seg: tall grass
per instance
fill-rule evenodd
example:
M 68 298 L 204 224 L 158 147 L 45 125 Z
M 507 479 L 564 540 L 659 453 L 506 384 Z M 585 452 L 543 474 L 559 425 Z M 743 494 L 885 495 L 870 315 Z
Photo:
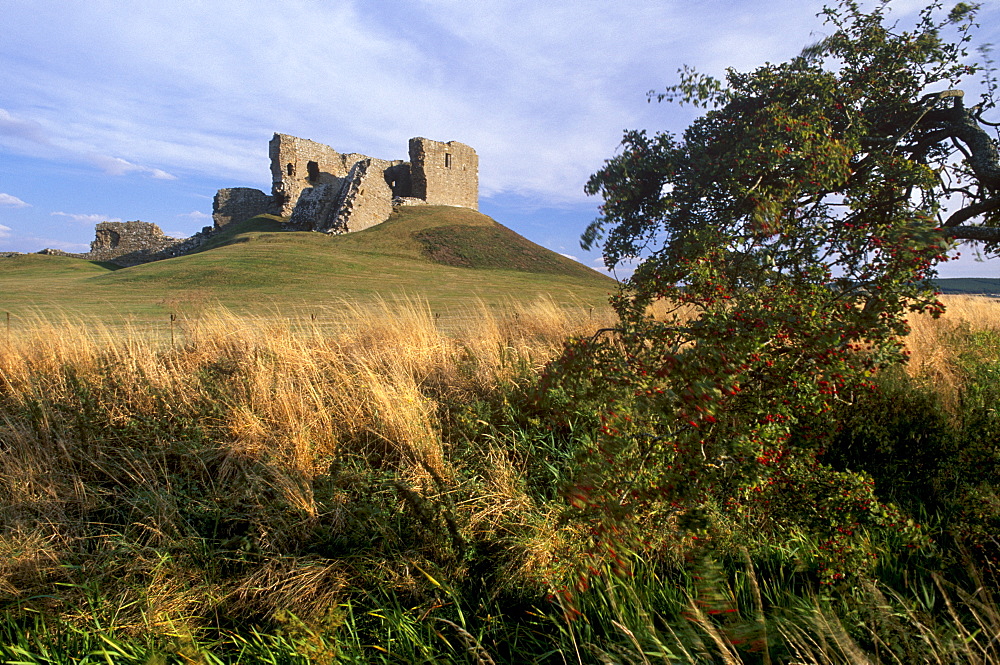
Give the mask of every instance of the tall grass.
M 962 382 L 958 358 L 966 348 L 962 339 L 964 333 L 1000 332 L 1000 302 L 992 298 L 968 296 L 945 296 L 946 312 L 937 320 L 928 315 L 912 316 L 909 321 L 911 330 L 905 341 L 907 350 L 911 354 L 907 369 L 910 376 L 928 382 L 948 406 L 954 407 Z
M 516 461 L 493 440 L 444 442 L 440 432 L 446 421 L 456 430 L 456 411 L 524 382 L 556 352 L 565 336 L 609 323 L 542 301 L 500 311 L 482 305 L 468 315 L 462 330 L 445 334 L 426 304 L 350 308 L 351 326 L 334 335 L 314 326 L 235 316 L 222 310 L 186 323 L 177 345 L 166 349 L 91 322 L 43 324 L 0 345 L 0 525 L 0 591 L 6 600 L 84 622 L 96 604 L 106 621 L 131 632 L 204 623 L 220 611 L 267 618 L 280 610 L 311 617 L 333 605 L 350 575 L 340 557 L 324 556 L 323 550 L 351 550 L 352 537 L 386 537 L 390 552 L 426 545 L 431 557 L 441 554 L 396 523 L 408 509 L 425 531 L 443 530 L 449 547 L 514 525 L 531 540 L 523 509 L 532 503 L 517 478 Z M 488 459 L 474 478 L 462 477 L 463 454 Z M 384 571 L 405 587 L 414 571 L 401 569 Z M 90 603 L 90 589 L 101 594 L 99 603 Z M 364 524 L 366 514 L 384 523 Z M 397 565 L 386 555 L 382 565 Z
M 461 318 L 442 322 L 425 302 L 342 306 L 339 325 L 239 316 L 220 310 L 178 323 L 174 344 L 89 321 L 43 322 L 0 342 L 0 612 L 0 655 L 12 662 L 349 662 L 810 662 L 912 662 L 913 653 L 932 662 L 996 662 L 1000 615 L 992 597 L 926 578 L 920 594 L 873 587 L 858 604 L 803 595 L 773 570 L 758 577 L 758 562 L 740 560 L 721 567 L 704 558 L 677 568 L 638 560 L 631 580 L 608 576 L 569 606 L 547 603 L 544 596 L 569 580 L 586 528 L 565 519 L 560 490 L 587 435 L 568 423 L 556 429 L 534 408 L 530 393 L 540 369 L 560 348 L 565 337 L 615 325 L 608 311 L 562 308 L 548 301 L 497 309 L 481 304 Z M 968 403 L 968 334 L 1000 330 L 1000 305 L 992 301 L 952 298 L 942 320 L 914 318 L 909 373 L 958 413 Z

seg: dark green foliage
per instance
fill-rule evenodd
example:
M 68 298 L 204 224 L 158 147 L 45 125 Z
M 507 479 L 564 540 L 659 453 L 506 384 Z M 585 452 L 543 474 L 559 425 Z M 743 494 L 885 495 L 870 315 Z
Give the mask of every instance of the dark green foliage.
M 836 421 L 840 430 L 822 459 L 837 468 L 863 472 L 875 480 L 879 496 L 912 511 L 918 511 L 922 508 L 934 512 L 940 508 L 939 495 L 933 481 L 954 462 L 946 454 L 958 433 L 937 392 L 911 379 L 899 368 L 879 375 L 875 389 L 860 393 L 855 403 L 837 408 Z
M 637 269 L 612 301 L 622 324 L 608 334 L 573 341 L 546 372 L 553 401 L 595 410 L 601 423 L 580 463 L 569 514 L 593 524 L 593 558 L 621 564 L 622 551 L 656 552 L 673 530 L 673 547 L 690 547 L 686 537 L 725 549 L 739 543 L 758 553 L 780 550 L 789 539 L 811 543 L 799 560 L 825 585 L 855 584 L 873 575 L 883 546 L 916 547 L 928 542 L 914 520 L 895 506 L 860 465 L 831 466 L 830 449 L 875 448 L 884 459 L 916 441 L 896 436 L 908 424 L 929 425 L 929 446 L 953 442 L 937 429 L 932 409 L 921 423 L 894 421 L 891 409 L 868 444 L 837 439 L 841 407 L 876 389 L 873 378 L 903 362 L 902 343 L 910 313 L 940 314 L 943 309 L 930 282 L 958 234 L 956 224 L 982 214 L 983 228 L 995 226 L 991 175 L 996 164 L 995 142 L 983 133 L 977 111 L 966 119 L 976 142 L 985 135 L 985 169 L 957 166 L 946 125 L 963 113 L 951 88 L 977 69 L 964 63 L 975 8 L 945 14 L 937 3 L 925 8 L 912 28 L 904 29 L 890 20 L 888 2 L 864 12 L 857 3 L 846 0 L 822 11 L 832 34 L 787 62 L 741 72 L 729 69 L 723 82 L 684 68 L 680 82 L 657 97 L 708 108 L 680 135 L 627 131 L 620 149 L 589 181 L 586 192 L 602 196 L 601 216 L 584 233 L 583 246 L 599 244 L 609 267 L 635 259 Z M 969 216 L 943 218 L 942 208 L 954 192 L 946 178 L 979 180 L 966 194 L 986 207 L 969 206 Z M 921 470 L 894 460 L 883 472 L 900 481 L 899 493 L 922 481 Z M 931 464 L 932 450 L 913 463 Z M 653 317 L 652 304 L 669 311 Z
M 877 382 L 877 389 L 861 395 L 855 403 L 837 410 L 841 429 L 823 459 L 837 467 L 864 472 L 875 480 L 878 495 L 903 507 L 915 519 L 929 518 L 926 532 L 936 541 L 943 565 L 965 565 L 969 556 L 980 572 L 997 581 L 1000 570 L 1000 551 L 994 535 L 1000 531 L 1000 500 L 996 489 L 1000 484 L 1000 419 L 995 408 L 1000 398 L 1000 337 L 994 332 L 972 332 L 961 328 L 953 331 L 950 343 L 963 350 L 957 369 L 960 377 L 957 403 L 950 412 L 942 401 L 941 392 L 899 371 L 882 373 Z

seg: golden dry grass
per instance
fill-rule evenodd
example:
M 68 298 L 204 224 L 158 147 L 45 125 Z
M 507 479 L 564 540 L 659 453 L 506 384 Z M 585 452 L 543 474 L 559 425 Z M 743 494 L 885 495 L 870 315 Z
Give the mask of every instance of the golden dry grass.
M 481 485 L 456 487 L 454 462 L 442 443 L 439 400 L 458 401 L 500 390 L 543 366 L 569 334 L 587 334 L 613 323 L 610 311 L 572 310 L 541 300 L 497 309 L 481 303 L 446 331 L 425 302 L 344 307 L 341 313 L 349 323 L 334 330 L 308 322 L 241 316 L 220 310 L 178 324 L 175 346 L 91 322 L 37 323 L 32 330 L 0 342 L 0 598 L 11 601 L 49 592 L 55 583 L 99 578 L 115 609 L 113 623 L 125 631 L 195 621 L 223 602 L 236 614 L 285 610 L 307 617 L 328 606 L 346 579 L 343 570 L 326 558 L 286 556 L 320 521 L 336 530 L 339 510 L 348 511 L 349 490 L 317 501 L 314 481 L 351 454 L 385 468 L 420 494 L 436 501 L 449 492 L 462 494 L 456 508 L 470 533 L 486 533 L 505 522 L 521 523 L 529 500 L 509 459 L 499 449 L 483 449 L 491 463 Z M 257 530 L 248 536 L 264 554 L 264 564 L 221 584 L 185 558 L 162 553 L 198 547 L 182 502 L 185 498 L 245 506 Z M 185 478 L 193 478 L 203 496 L 186 497 Z M 118 510 L 116 525 L 101 525 L 99 515 Z M 77 599 L 76 610 L 58 610 L 69 618 L 87 604 Z M 203 429 L 212 440 L 190 442 Z M 75 568 L 82 561 L 93 568 L 86 575 Z
M 937 319 L 927 315 L 913 315 L 909 320 L 911 331 L 904 341 L 910 356 L 907 370 L 911 377 L 927 381 L 933 386 L 948 407 L 954 405 L 962 380 L 957 371 L 957 357 L 963 350 L 962 343 L 955 343 L 956 336 L 969 332 L 990 331 L 1000 331 L 1000 300 L 988 297 L 966 296 L 942 296 L 941 300 L 946 306 L 946 312 Z
M 108 601 L 101 604 L 102 621 L 135 633 L 196 625 L 221 605 L 234 615 L 273 615 L 282 609 L 307 618 L 329 609 L 352 573 L 333 559 L 310 554 L 288 554 L 316 528 L 345 529 L 357 494 L 348 481 L 317 498 L 317 482 L 350 455 L 385 470 L 419 497 L 453 507 L 466 539 L 498 535 L 511 549 L 502 565 L 506 579 L 538 585 L 580 534 L 560 523 L 556 507 L 536 505 L 524 488 L 523 470 L 500 442 L 482 439 L 476 477 L 465 474 L 442 436 L 442 406 L 498 392 L 538 370 L 559 350 L 565 337 L 615 325 L 610 310 L 570 309 L 543 300 L 499 309 L 483 304 L 444 325 L 425 303 L 343 305 L 337 327 L 304 320 L 240 316 L 221 310 L 178 323 L 175 345 L 92 322 L 38 322 L 29 330 L 0 341 L 0 601 L 33 603 L 85 624 L 91 609 L 82 583 L 99 579 Z M 989 299 L 949 297 L 943 318 L 913 317 L 910 372 L 931 379 L 941 390 L 957 390 L 954 345 L 947 342 L 957 329 L 1000 329 L 1000 303 Z M 251 540 L 258 563 L 224 580 L 210 576 L 198 562 L 200 546 L 181 500 L 244 506 L 252 532 L 232 538 L 234 552 Z M 381 562 L 388 583 L 404 587 L 417 575 L 406 561 Z M 110 511 L 119 511 L 117 524 L 102 522 Z M 200 497 L 181 484 L 192 477 Z M 51 594 L 58 584 L 62 590 L 67 602 Z

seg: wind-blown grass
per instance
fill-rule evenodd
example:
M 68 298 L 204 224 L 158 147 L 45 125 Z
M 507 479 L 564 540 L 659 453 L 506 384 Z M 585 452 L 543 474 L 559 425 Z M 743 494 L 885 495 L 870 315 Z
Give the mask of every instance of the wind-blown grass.
M 0 342 L 0 609 L 0 654 L 9 662 L 739 662 L 996 662 L 1000 617 L 995 600 L 969 576 L 956 584 L 909 567 L 916 559 L 885 557 L 885 581 L 838 596 L 810 593 L 790 554 L 780 561 L 750 560 L 740 551 L 661 552 L 656 560 L 635 559 L 630 579 L 606 574 L 568 600 L 554 592 L 572 584 L 587 526 L 567 520 L 562 492 L 588 434 L 582 422 L 555 424 L 531 400 L 538 373 L 568 336 L 615 325 L 604 310 L 568 309 L 545 300 L 499 308 L 484 305 L 445 322 L 425 302 L 340 306 L 344 324 L 237 315 L 222 309 L 177 322 L 175 343 L 87 321 L 37 324 Z M 933 388 L 969 437 L 985 430 L 965 416 L 1000 347 L 991 345 L 1000 307 L 994 302 L 958 300 L 941 321 L 915 319 L 910 380 Z M 984 488 L 941 485 L 974 501 Z

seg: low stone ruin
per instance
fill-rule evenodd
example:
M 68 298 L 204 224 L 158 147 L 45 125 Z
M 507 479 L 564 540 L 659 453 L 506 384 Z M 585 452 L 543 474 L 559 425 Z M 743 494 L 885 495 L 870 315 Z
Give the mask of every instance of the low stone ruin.
M 129 221 L 127 222 L 103 222 L 96 225 L 95 234 L 88 257 L 93 260 L 110 261 L 123 265 L 143 263 L 153 259 L 153 255 L 158 255 L 172 246 L 184 241 L 166 236 L 156 224 L 139 221 Z
M 91 251 L 84 253 L 73 253 L 51 248 L 40 250 L 38 254 L 73 257 L 96 261 L 103 261 L 126 267 L 186 254 L 200 246 L 215 230 L 211 227 L 206 227 L 192 237 L 184 239 L 173 238 L 164 234 L 158 225 L 149 222 L 135 221 L 126 222 L 101 222 L 95 226 L 95 238 L 91 243 Z
M 214 227 L 217 229 L 234 222 L 241 222 L 259 215 L 271 212 L 273 198 L 254 188 L 239 187 L 222 189 L 218 190 L 213 201 L 213 217 Z

